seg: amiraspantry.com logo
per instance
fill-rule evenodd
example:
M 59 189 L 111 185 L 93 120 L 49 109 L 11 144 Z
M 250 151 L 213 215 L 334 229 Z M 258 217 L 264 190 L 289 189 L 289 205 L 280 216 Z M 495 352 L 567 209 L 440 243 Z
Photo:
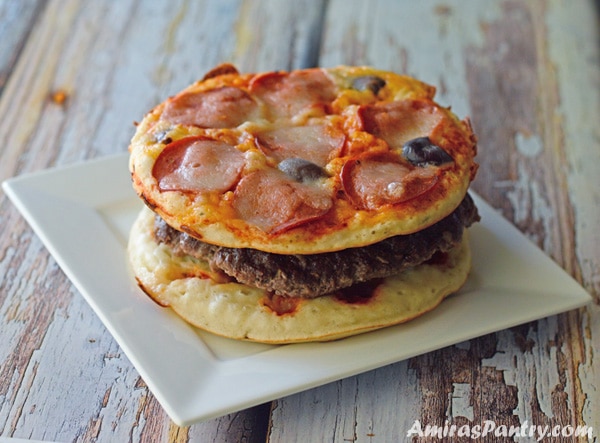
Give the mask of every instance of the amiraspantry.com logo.
M 520 437 L 525 439 L 539 441 L 550 438 L 577 437 L 586 437 L 592 442 L 594 433 L 592 427 L 583 425 L 556 425 L 552 426 L 548 425 L 538 425 L 530 424 L 526 421 L 522 424 L 518 426 L 514 426 L 500 425 L 491 420 L 484 421 L 483 424 L 473 424 L 457 425 L 446 421 L 444 426 L 428 425 L 424 425 L 417 419 L 405 435 L 409 438 L 420 437 L 432 439 L 439 439 L 451 437 L 458 437 L 469 438 L 474 440 L 489 437 Z

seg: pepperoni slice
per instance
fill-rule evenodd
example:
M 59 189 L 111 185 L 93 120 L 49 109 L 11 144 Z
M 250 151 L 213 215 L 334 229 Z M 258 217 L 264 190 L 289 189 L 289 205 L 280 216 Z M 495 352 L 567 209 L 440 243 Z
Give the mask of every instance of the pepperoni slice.
M 366 105 L 359 108 L 358 115 L 364 130 L 386 141 L 392 149 L 401 150 L 404 143 L 415 138 L 431 135 L 435 129 L 443 120 L 448 118 L 441 109 L 431 102 L 423 100 L 402 100 L 404 101 L 391 102 L 379 105 Z
M 224 192 L 232 188 L 238 180 L 245 163 L 245 155 L 234 147 L 223 142 L 199 137 L 188 137 L 169 144 L 161 153 L 154 164 L 152 173 L 156 180 L 161 191 L 205 192 L 215 191 Z
M 258 108 L 257 104 L 247 92 L 239 88 L 230 86 L 225 86 L 211 90 L 199 92 L 185 92 L 172 98 L 167 101 L 160 118 L 176 124 L 196 126 L 203 128 L 231 128 L 236 127 L 252 117 Z
M 435 168 L 416 168 L 412 169 L 390 158 L 364 157 L 347 161 L 341 171 L 342 184 L 345 192 L 350 199 L 353 205 L 359 209 L 375 210 L 386 204 L 397 204 L 407 201 L 425 193 L 435 185 L 438 180 Z
M 240 218 L 268 233 L 273 234 L 279 233 L 308 222 L 318 219 L 327 213 L 332 207 L 332 196 L 330 192 L 314 184 L 306 184 L 293 181 L 280 171 L 273 169 L 264 169 L 252 173 L 241 179 L 235 190 L 233 205 Z
M 265 154 L 273 157 L 278 161 L 290 158 L 300 158 L 311 162 L 320 166 L 324 166 L 328 163 L 330 159 L 338 155 L 344 145 L 345 139 L 344 133 L 340 130 L 323 125 L 313 125 L 311 126 L 299 126 L 285 127 L 263 132 L 257 135 L 256 140 L 258 145 Z
M 250 92 L 265 102 L 273 118 L 292 117 L 311 108 L 325 114 L 327 105 L 336 98 L 336 90 L 334 84 L 320 68 L 289 72 L 272 72 L 260 74 L 253 78 L 250 84 Z

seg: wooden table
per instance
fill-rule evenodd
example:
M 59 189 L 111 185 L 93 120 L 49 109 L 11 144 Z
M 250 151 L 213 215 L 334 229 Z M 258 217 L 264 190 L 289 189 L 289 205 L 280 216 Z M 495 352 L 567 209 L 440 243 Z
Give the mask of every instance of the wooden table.
M 215 65 L 228 60 L 246 72 L 344 64 L 365 64 L 412 75 L 438 87 L 437 99 L 461 116 L 470 115 L 479 140 L 479 173 L 472 187 L 589 291 L 595 301 L 587 307 L 478 338 L 246 410 L 183 428 L 171 422 L 131 363 L 6 196 L 0 193 L 0 436 L 50 441 L 161 441 L 380 442 L 403 441 L 417 419 L 424 425 L 475 424 L 562 426 L 592 426 L 594 442 L 600 438 L 600 229 L 600 67 L 598 3 L 591 0 L 421 1 L 298 0 L 282 1 L 0 0 L 0 179 L 126 151 L 133 125 L 151 107 L 198 78 Z

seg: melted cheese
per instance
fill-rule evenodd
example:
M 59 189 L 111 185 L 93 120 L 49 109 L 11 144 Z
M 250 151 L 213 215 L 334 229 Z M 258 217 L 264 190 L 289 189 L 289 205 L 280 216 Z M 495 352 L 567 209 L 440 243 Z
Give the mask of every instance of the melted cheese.
M 463 199 L 476 168 L 473 158 L 476 152 L 475 138 L 467 120 L 461 121 L 447 109 L 433 102 L 434 88 L 412 78 L 365 67 L 338 67 L 281 73 L 249 74 L 241 75 L 230 71 L 198 82 L 154 108 L 139 124 L 130 146 L 130 166 L 134 188 L 145 201 L 173 227 L 185 231 L 206 242 L 236 248 L 247 247 L 275 253 L 311 254 L 367 245 L 394 235 L 409 234 L 435 223 L 453 211 Z M 276 186 L 298 188 L 294 199 L 255 198 L 262 221 L 271 213 L 278 215 L 258 226 L 246 208 L 243 212 L 236 210 L 236 184 L 213 184 L 220 192 L 197 192 L 186 189 L 162 190 L 154 168 L 169 144 L 190 136 L 197 136 L 227 144 L 243 154 L 245 162 L 236 183 L 247 182 L 245 178 L 262 169 L 276 169 L 283 156 L 306 156 L 321 164 L 326 177 L 300 187 L 282 182 Z M 343 182 L 344 164 L 375 155 L 383 155 L 389 162 L 388 171 L 416 168 L 403 159 L 397 146 L 405 137 L 427 136 L 453 158 L 453 164 L 428 172 L 430 185 L 408 199 L 365 195 L 358 199 L 349 194 L 375 192 L 370 189 L 390 189 L 398 195 L 402 184 L 392 177 L 389 185 L 366 186 L 360 174 L 351 187 Z M 206 109 L 216 114 L 195 124 L 193 114 L 178 108 L 200 102 L 203 94 L 224 87 L 239 88 L 242 93 L 212 94 Z M 308 216 L 297 218 L 292 212 L 313 206 L 310 200 L 313 194 L 332 201 L 328 211 L 311 211 Z M 354 79 L 362 76 L 374 76 L 386 82 L 379 90 L 353 88 Z M 233 108 L 230 99 L 243 96 L 245 107 Z M 388 118 L 408 121 L 400 132 L 395 132 L 396 123 Z M 309 125 L 305 140 L 319 140 L 302 147 L 302 131 Z M 402 110 L 395 118 L 385 106 Z M 236 109 L 232 119 L 218 114 Z M 265 147 L 265 134 L 271 135 L 271 147 Z M 286 189 L 274 190 L 273 195 L 288 195 Z M 369 124 L 365 123 L 365 115 L 376 115 Z M 207 121 L 217 121 L 216 127 L 205 127 Z M 320 150 L 310 154 L 310 149 L 327 149 L 326 156 Z M 385 129 L 379 132 L 372 127 L 374 123 Z M 305 187 L 315 187 L 315 192 L 305 192 Z M 271 89 L 276 82 L 283 90 Z M 376 204 L 356 203 L 367 200 Z M 317 84 L 322 90 L 313 90 Z

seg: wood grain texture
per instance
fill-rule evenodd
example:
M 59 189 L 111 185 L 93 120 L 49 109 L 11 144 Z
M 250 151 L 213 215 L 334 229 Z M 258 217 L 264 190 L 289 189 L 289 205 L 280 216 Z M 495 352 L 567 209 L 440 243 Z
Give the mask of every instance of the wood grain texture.
M 592 2 L 578 2 L 575 7 L 558 2 L 528 2 L 512 1 L 488 3 L 467 2 L 443 4 L 425 1 L 407 6 L 382 2 L 333 2 L 329 4 L 321 64 L 373 64 L 423 78 L 438 87 L 438 98 L 461 115 L 470 115 L 479 139 L 481 168 L 473 187 L 598 298 L 596 253 L 590 253 L 599 236 L 590 220 L 598 220 L 600 180 L 590 170 L 599 168 L 597 158 L 598 126 L 588 120 L 598 115 L 598 46 L 585 43 L 598 41 L 595 10 Z M 354 401 L 335 415 L 336 422 L 325 420 L 325 426 L 306 426 L 302 437 L 307 441 L 324 436 L 336 442 L 341 423 L 354 420 L 354 429 L 361 429 L 349 441 L 384 441 L 391 436 L 401 439 L 416 418 L 423 424 L 483 424 L 487 419 L 508 427 L 527 423 L 545 426 L 584 425 L 599 429 L 597 374 L 593 360 L 598 348 L 598 304 L 585 309 L 545 319 L 411 359 L 408 364 L 416 381 L 411 408 L 405 412 L 395 397 L 377 403 L 366 415 L 355 413 L 374 391 L 379 393 L 406 375 L 406 362 L 391 366 L 387 377 L 375 377 L 375 386 L 356 390 Z M 304 408 L 317 393 L 311 391 L 277 401 L 270 441 L 286 441 L 287 434 L 280 430 L 294 417 L 313 414 Z M 583 72 L 572 69 L 578 50 L 586 53 Z M 391 409 L 397 413 L 376 430 L 374 417 L 388 416 Z M 591 85 L 584 93 L 577 85 Z M 334 384 L 343 387 L 347 379 Z M 572 143 L 566 145 L 567 132 Z
M 31 30 L 14 66 L 6 62 L 7 71 L 13 69 L 2 92 L 0 133 L 3 139 L 0 179 L 99 156 L 125 151 L 134 128 L 133 122 L 165 97 L 193 82 L 218 63 L 231 61 L 255 65 L 277 63 L 282 68 L 311 62 L 308 47 L 315 44 L 312 30 L 319 27 L 319 8 L 304 19 L 292 20 L 290 13 L 296 14 L 300 9 L 275 7 L 268 3 L 214 2 L 173 2 L 109 1 L 87 2 L 60 0 L 47 2 L 35 26 Z M 0 220 L 11 232 L 2 235 L 0 249 L 2 340 L 0 344 L 0 435 L 63 441 L 265 441 L 269 404 L 188 428 L 179 428 L 171 422 L 120 349 L 4 195 L 0 197 Z M 238 26 L 255 27 L 243 21 L 250 17 L 262 17 L 266 10 L 269 14 L 261 35 L 241 36 L 231 31 Z M 261 49 L 272 34 L 284 35 L 287 42 L 279 37 L 277 47 Z M 307 11 L 317 4 L 296 1 L 296 7 Z M 290 56 L 290 47 L 296 47 L 297 56 Z
M 29 0 L 21 2 L 6 0 L 0 1 L 0 20 L 3 24 L 0 28 L 0 41 L 3 43 L 0 46 L 0 93 L 1 93 L 5 83 L 17 60 L 37 18 L 43 8 L 44 2 L 41 0 Z
M 294 441 L 373 442 L 403 441 L 416 419 L 425 425 L 480 424 L 492 419 L 499 425 L 588 425 L 600 439 L 600 375 L 596 359 L 600 351 L 600 153 L 600 56 L 597 2 L 590 0 L 407 1 L 311 0 L 142 1 L 0 0 L 0 180 L 20 174 L 125 151 L 134 128 L 132 123 L 160 101 L 197 79 L 216 64 L 229 60 L 245 71 L 298 68 L 319 65 L 368 64 L 418 77 L 438 87 L 438 100 L 461 116 L 470 115 L 479 139 L 479 173 L 473 187 L 592 294 L 596 302 L 585 308 L 481 337 L 224 417 L 183 428 L 173 424 L 119 347 L 6 197 L 0 193 L 0 417 L 0 436 L 55 441 L 289 442 Z

